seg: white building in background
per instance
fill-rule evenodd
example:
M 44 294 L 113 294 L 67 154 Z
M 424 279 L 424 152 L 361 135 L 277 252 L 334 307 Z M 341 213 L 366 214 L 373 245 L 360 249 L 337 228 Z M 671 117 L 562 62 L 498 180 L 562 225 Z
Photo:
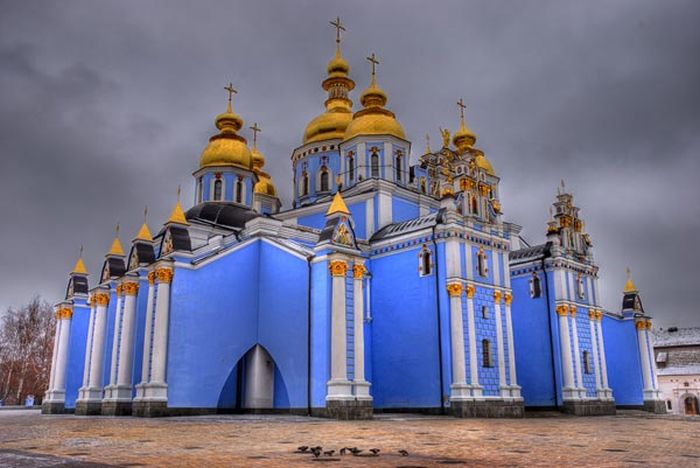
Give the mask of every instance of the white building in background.
M 666 402 L 668 413 L 696 416 L 700 414 L 700 327 L 692 328 L 683 328 L 671 327 L 665 330 L 661 329 L 654 332 L 655 340 L 654 346 L 656 363 L 657 363 L 659 388 Z

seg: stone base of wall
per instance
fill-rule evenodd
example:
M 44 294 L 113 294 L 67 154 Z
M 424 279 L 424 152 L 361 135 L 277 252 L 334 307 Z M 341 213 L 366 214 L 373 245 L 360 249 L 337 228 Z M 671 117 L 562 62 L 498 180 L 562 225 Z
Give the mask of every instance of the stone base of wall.
M 124 401 L 108 400 L 102 402 L 101 410 L 101 414 L 107 416 L 130 416 L 132 413 L 132 401 Z
M 456 417 L 463 418 L 479 417 L 488 418 L 524 418 L 524 405 L 522 400 L 518 401 L 510 400 L 490 400 L 458 401 L 451 401 L 450 406 L 451 414 Z
M 101 415 L 101 401 L 80 401 L 80 400 L 76 402 L 75 413 L 77 415 L 87 416 L 90 415 Z
M 645 400 L 643 406 L 644 411 L 645 411 L 657 414 L 665 414 L 667 413 L 665 401 L 661 400 Z
M 137 401 L 132 402 L 132 415 L 138 417 L 163 417 L 169 415 L 166 401 Z
M 368 400 L 328 400 L 326 403 L 325 413 L 323 416 L 335 419 L 344 420 L 363 420 L 372 419 L 373 415 L 373 408 L 372 401 Z
M 612 415 L 616 414 L 615 402 L 608 400 L 565 400 L 563 406 L 563 412 L 577 416 L 595 416 Z
M 64 402 L 49 402 L 47 401 L 42 404 L 41 410 L 42 414 L 66 414 L 65 406 Z

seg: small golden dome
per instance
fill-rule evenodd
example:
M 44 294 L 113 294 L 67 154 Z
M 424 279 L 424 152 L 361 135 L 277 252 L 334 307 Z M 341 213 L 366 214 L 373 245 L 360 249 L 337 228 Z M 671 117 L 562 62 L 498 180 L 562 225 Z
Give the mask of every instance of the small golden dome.
M 264 166 L 265 162 L 265 158 L 263 154 L 255 147 L 251 150 L 252 162 L 252 164 L 254 168 L 260 168 Z
M 215 120 L 215 125 L 221 132 L 211 137 L 208 144 L 203 151 L 200 158 L 200 168 L 211 166 L 235 166 L 250 170 L 252 167 L 252 157 L 250 149 L 248 148 L 246 139 L 236 133 L 243 125 L 243 119 L 232 111 L 230 97 L 226 112 L 218 115 Z
M 494 176 L 496 175 L 495 171 L 493 167 L 484 154 L 481 150 L 474 150 L 475 155 L 474 156 L 474 160 L 476 165 L 483 170 L 488 174 Z
M 476 141 L 476 137 L 475 133 L 464 124 L 462 120 L 459 130 L 454 134 L 453 139 L 453 143 L 460 153 L 464 152 L 474 145 Z
M 337 49 L 336 54 L 329 62 L 327 66 L 327 72 L 329 76 L 336 74 L 346 75 L 350 72 L 350 67 L 347 61 L 341 56 L 339 49 Z
M 269 195 L 274 197 L 278 196 L 277 195 L 276 189 L 270 177 L 267 173 L 261 171 L 257 173 L 259 179 L 256 183 L 254 187 L 254 192 L 257 193 Z
M 334 109 L 334 110 L 325 112 L 319 115 L 309 122 L 304 132 L 303 144 L 324 140 L 335 139 L 342 139 L 348 126 L 352 119 L 352 114 L 351 110 Z

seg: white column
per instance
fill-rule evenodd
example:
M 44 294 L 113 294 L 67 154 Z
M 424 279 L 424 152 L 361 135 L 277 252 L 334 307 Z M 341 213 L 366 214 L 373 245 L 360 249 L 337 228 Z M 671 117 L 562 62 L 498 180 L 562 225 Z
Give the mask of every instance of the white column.
M 576 307 L 572 305 L 570 308 L 571 322 L 573 339 L 576 379 L 576 387 L 581 398 L 585 397 L 585 389 L 583 384 L 581 358 L 578 335 L 576 313 Z
M 466 288 L 467 300 L 467 315 L 469 342 L 468 344 L 470 360 L 470 384 L 472 387 L 472 396 L 477 397 L 482 396 L 482 389 L 479 384 L 478 367 L 477 348 L 475 328 L 475 314 L 473 300 L 475 289 L 473 285 L 469 284 Z M 468 267 L 468 275 L 472 271 Z M 471 250 L 467 253 L 471 256 Z
M 90 297 L 88 303 L 90 307 L 86 344 L 85 351 L 84 371 L 83 375 L 82 386 L 86 388 L 89 386 L 89 380 L 93 343 L 93 339 L 95 315 L 95 302 L 93 297 Z
M 577 394 L 574 388 L 574 377 L 571 352 L 571 345 L 569 333 L 568 317 L 569 309 L 567 304 L 561 304 L 557 306 L 556 311 L 558 315 L 560 340 L 561 354 L 563 370 L 563 378 L 564 382 L 563 395 L 564 399 L 577 399 Z
M 366 239 L 370 239 L 374 232 L 375 231 L 374 226 L 374 198 L 370 196 L 365 202 L 365 211 L 366 235 Z
M 148 272 L 148 281 L 149 283 L 146 310 L 145 325 L 143 349 L 141 382 L 136 386 L 137 390 L 136 400 L 144 396 L 143 386 L 149 382 L 152 347 L 151 337 L 153 330 L 154 307 L 155 293 L 155 271 Z
M 345 260 L 333 259 L 329 263 L 329 267 L 332 278 L 331 340 L 331 359 L 330 380 L 327 385 L 327 399 L 353 399 L 351 384 L 347 377 L 347 344 L 346 301 L 345 297 L 346 293 L 345 281 L 348 268 L 348 264 Z
M 601 397 L 602 389 L 599 361 L 599 355 L 598 350 L 596 325 L 597 317 L 596 311 L 593 309 L 589 309 L 589 326 L 591 338 L 591 342 L 594 366 L 595 383 L 596 387 L 596 393 L 599 398 Z
M 494 300 L 495 318 L 496 334 L 497 352 L 499 376 L 499 389 L 502 396 L 509 396 L 510 392 L 508 388 L 506 380 L 505 355 L 503 337 L 503 328 L 501 312 L 501 305 L 502 293 L 495 289 L 493 294 Z
M 54 376 L 54 392 L 59 392 L 65 397 L 65 377 L 68 358 L 69 347 L 70 328 L 73 311 L 71 307 L 65 307 L 59 312 L 61 315 L 59 320 L 61 332 L 58 342 L 59 348 L 56 361 L 56 372 Z
M 450 305 L 451 356 L 452 364 L 452 382 L 450 399 L 453 401 L 460 400 L 470 396 L 469 387 L 466 383 L 466 373 L 465 350 L 463 323 L 462 298 L 463 286 L 460 282 L 452 282 L 447 284 L 447 290 L 449 295 Z M 454 247 L 458 248 L 457 243 Z
M 153 388 L 150 396 L 160 399 L 167 399 L 167 386 L 166 377 L 168 342 L 168 334 L 170 303 L 170 286 L 173 275 L 173 270 L 168 267 L 160 267 L 156 269 L 156 278 L 157 286 L 154 331 L 153 336 L 153 344 L 151 378 L 151 385 Z
M 392 201 L 392 196 L 390 193 L 380 190 L 377 195 L 378 201 L 378 215 L 379 225 L 375 227 L 379 229 L 391 223 L 393 219 L 392 208 L 393 210 Z
M 646 334 L 649 321 L 639 320 L 635 324 L 637 330 L 638 340 L 638 344 L 642 367 L 643 387 L 644 399 L 647 400 L 654 399 L 655 394 L 653 386 L 653 380 L 651 375 L 652 369 L 650 360 Z
M 123 308 L 119 350 L 116 397 L 119 399 L 131 400 L 132 394 L 132 382 L 133 360 L 136 302 L 139 284 L 137 279 L 125 281 L 122 285 L 124 306 Z
M 354 263 L 353 270 L 353 300 L 354 308 L 353 312 L 354 320 L 354 394 L 359 399 L 371 399 L 369 392 L 370 385 L 365 379 L 365 373 L 364 362 L 365 358 L 364 345 L 364 290 L 363 286 L 366 269 L 364 265 L 364 260 L 357 258 Z
M 93 347 L 92 345 L 90 368 L 88 387 L 83 394 L 84 400 L 96 400 L 98 401 L 102 399 L 103 381 L 102 376 L 103 372 L 104 350 L 105 340 L 107 325 L 107 307 L 109 303 L 110 297 L 108 290 L 101 290 L 93 295 L 96 304 L 94 326 Z
M 603 389 L 607 398 L 612 398 L 611 390 L 608 385 L 607 363 L 606 358 L 605 346 L 602 331 L 602 311 L 598 310 L 596 315 L 597 321 L 596 326 L 598 339 L 597 340 L 599 348 L 600 355 L 601 369 L 601 377 Z
M 49 385 L 48 390 L 49 392 L 54 389 L 55 376 L 56 370 L 56 363 L 58 351 L 60 334 L 61 328 L 61 322 L 59 319 L 59 309 L 57 309 L 55 314 L 57 319 L 56 324 L 54 336 L 54 344 L 52 352 L 52 359 L 50 377 Z
M 112 345 L 111 361 L 109 386 L 105 388 L 106 397 L 111 397 L 111 390 L 114 385 L 116 385 L 118 361 L 119 358 L 118 353 L 122 320 L 122 316 L 123 294 L 122 285 L 118 284 L 116 287 L 117 302 L 114 321 L 114 325 Z
M 505 304 L 505 308 L 506 330 L 508 346 L 509 378 L 510 380 L 511 396 L 516 397 L 520 397 L 520 386 L 517 385 L 516 364 L 513 333 L 511 311 L 512 296 L 510 292 L 506 292 L 504 296 Z M 509 280 L 506 280 L 506 284 L 508 284 Z M 506 274 L 506 278 L 510 277 Z

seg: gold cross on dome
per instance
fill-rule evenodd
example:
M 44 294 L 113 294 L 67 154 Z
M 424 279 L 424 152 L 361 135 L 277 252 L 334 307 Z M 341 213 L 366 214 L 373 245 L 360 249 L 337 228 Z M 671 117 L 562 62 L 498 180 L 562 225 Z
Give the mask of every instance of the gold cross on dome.
M 457 105 L 460 109 L 460 116 L 461 120 L 464 120 L 464 110 L 466 107 L 466 105 L 464 103 L 462 98 L 461 97 L 457 103 Z
M 372 76 L 374 77 L 376 73 L 376 65 L 380 63 L 378 59 L 376 57 L 375 53 L 372 53 L 371 56 L 365 58 L 372 64 Z
M 346 31 L 345 27 L 342 25 L 340 17 L 338 16 L 335 21 L 330 21 L 330 24 L 335 27 L 336 31 L 336 43 L 340 44 L 341 40 L 341 31 Z
M 230 109 L 232 101 L 232 96 L 233 94 L 237 94 L 238 90 L 234 89 L 231 82 L 229 82 L 228 86 L 224 87 L 224 88 L 228 93 L 228 105 Z
M 262 131 L 260 127 L 258 125 L 256 121 L 251 127 L 248 127 L 253 131 L 254 135 L 253 138 L 254 138 L 253 142 L 253 146 L 256 147 L 257 141 L 257 134 Z

